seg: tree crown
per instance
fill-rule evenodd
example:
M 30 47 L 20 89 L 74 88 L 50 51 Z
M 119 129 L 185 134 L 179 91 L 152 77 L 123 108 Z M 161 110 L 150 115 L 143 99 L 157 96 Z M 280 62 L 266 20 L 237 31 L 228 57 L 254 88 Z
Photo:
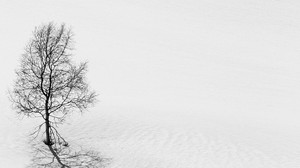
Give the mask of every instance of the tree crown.
M 26 47 L 25 52 L 22 56 L 20 68 L 16 70 L 17 78 L 15 82 L 13 93 L 11 97 L 15 107 L 19 113 L 28 116 L 42 116 L 44 119 L 47 112 L 54 121 L 57 122 L 63 121 L 69 112 L 78 110 L 81 111 L 85 110 L 89 105 L 94 103 L 96 99 L 96 95 L 95 92 L 90 92 L 85 79 L 85 75 L 87 71 L 87 64 L 86 62 L 76 65 L 71 61 L 71 54 L 73 39 L 73 34 L 71 30 L 66 28 L 64 24 L 57 28 L 52 22 L 48 24 L 37 27 L 33 33 L 33 38 L 31 39 Z

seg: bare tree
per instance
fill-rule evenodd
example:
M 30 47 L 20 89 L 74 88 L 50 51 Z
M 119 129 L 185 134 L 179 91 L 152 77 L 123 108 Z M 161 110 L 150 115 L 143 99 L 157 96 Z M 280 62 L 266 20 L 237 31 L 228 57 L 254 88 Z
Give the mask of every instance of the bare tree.
M 40 134 L 45 135 L 44 143 L 47 145 L 57 161 L 62 167 L 67 167 L 58 156 L 56 150 L 63 146 L 68 146 L 67 142 L 60 134 L 57 129 L 58 125 L 64 123 L 67 116 L 75 111 L 79 111 L 81 112 L 86 109 L 95 102 L 96 98 L 95 92 L 90 92 L 85 79 L 85 75 L 87 71 L 87 63 L 82 63 L 77 66 L 71 61 L 72 39 L 73 34 L 70 29 L 67 29 L 64 24 L 58 27 L 51 23 L 36 28 L 33 34 L 33 37 L 26 47 L 25 52 L 22 56 L 20 68 L 16 72 L 17 78 L 15 82 L 14 88 L 10 96 L 14 106 L 18 113 L 30 117 L 40 117 L 43 121 L 32 134 L 36 137 Z

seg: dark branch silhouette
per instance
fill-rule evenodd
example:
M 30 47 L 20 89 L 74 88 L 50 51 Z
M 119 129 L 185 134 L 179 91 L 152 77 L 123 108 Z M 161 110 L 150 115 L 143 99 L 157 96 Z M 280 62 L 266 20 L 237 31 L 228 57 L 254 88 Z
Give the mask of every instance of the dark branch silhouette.
M 31 161 L 31 164 L 26 167 L 31 168 L 41 168 L 39 167 L 48 168 L 55 168 L 59 167 L 66 168 L 102 168 L 106 167 L 109 163 L 110 159 L 101 157 L 99 153 L 95 151 L 91 150 L 85 150 L 80 147 L 77 148 L 79 149 L 71 149 L 70 147 L 62 146 L 58 147 L 60 148 L 53 148 L 54 152 L 57 155 L 53 155 L 53 152 L 48 150 L 47 146 L 43 145 L 39 143 L 32 144 L 33 153 L 32 151 L 33 157 Z
M 42 133 L 44 136 L 44 143 L 49 149 L 57 163 L 64 167 L 70 167 L 64 156 L 65 148 L 61 147 L 68 147 L 68 143 L 61 135 L 58 131 L 58 125 L 63 124 L 68 115 L 76 111 L 82 112 L 96 101 L 96 93 L 90 91 L 86 82 L 85 77 L 87 70 L 87 63 L 83 63 L 76 65 L 71 61 L 72 39 L 72 33 L 70 29 L 65 28 L 64 23 L 58 28 L 52 23 L 36 28 L 30 41 L 26 47 L 25 52 L 22 56 L 20 68 L 16 71 L 17 77 L 13 91 L 9 94 L 15 108 L 19 114 L 29 117 L 40 117 L 43 121 L 32 134 L 36 138 Z

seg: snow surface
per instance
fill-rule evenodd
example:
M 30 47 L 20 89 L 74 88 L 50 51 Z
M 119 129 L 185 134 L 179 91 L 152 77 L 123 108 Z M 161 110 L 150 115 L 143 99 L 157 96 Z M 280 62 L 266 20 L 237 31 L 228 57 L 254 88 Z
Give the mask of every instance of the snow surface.
M 1 113 L 0 122 L 0 167 L 23 168 L 30 160 L 28 141 L 28 135 L 36 124 L 29 119 L 22 119 L 14 113 L 7 98 L 7 91 L 15 79 L 14 71 L 18 66 L 20 56 L 35 26 L 52 21 L 57 23 L 64 22 L 72 27 L 75 34 L 75 43 L 74 60 L 79 61 L 87 60 L 89 64 L 88 80 L 90 84 L 99 94 L 99 103 L 84 114 L 71 117 L 66 125 L 59 127 L 63 134 L 72 142 L 98 150 L 103 155 L 112 159 L 110 168 L 266 168 L 300 168 L 300 105 L 300 2 L 293 0 L 226 0 L 159 0 L 139 1 L 135 0 L 87 1 L 31 1 L 1 0 L 0 4 L 1 38 L 0 87 L 1 91 L 0 106 Z

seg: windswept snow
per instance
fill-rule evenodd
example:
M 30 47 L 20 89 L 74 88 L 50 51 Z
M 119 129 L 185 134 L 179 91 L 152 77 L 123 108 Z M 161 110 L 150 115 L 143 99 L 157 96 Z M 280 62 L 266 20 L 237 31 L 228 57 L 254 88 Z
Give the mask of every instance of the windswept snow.
M 88 79 L 92 89 L 99 93 L 99 104 L 82 115 L 75 114 L 61 129 L 63 135 L 72 142 L 99 151 L 104 156 L 112 159 L 109 167 L 116 168 L 300 168 L 300 162 L 300 108 L 299 104 L 300 98 L 300 3 L 295 0 L 282 1 L 278 0 L 225 1 L 217 0 L 157 0 L 145 1 L 127 0 L 97 1 L 55 1 L 47 2 L 31 0 L 26 2 L 0 1 L 0 21 L 4 24 L 0 28 L 2 50 L 0 72 L 1 77 L 0 88 L 2 93 L 0 101 L 1 114 L 0 121 L 0 167 L 22 168 L 30 162 L 28 135 L 35 125 L 30 119 L 19 120 L 13 111 L 7 98 L 6 90 L 10 87 L 14 77 L 13 70 L 18 67 L 19 58 L 26 43 L 31 37 L 30 32 L 38 25 L 49 21 L 62 22 L 72 26 L 75 36 L 74 60 L 78 61 L 87 60 L 89 64 Z

